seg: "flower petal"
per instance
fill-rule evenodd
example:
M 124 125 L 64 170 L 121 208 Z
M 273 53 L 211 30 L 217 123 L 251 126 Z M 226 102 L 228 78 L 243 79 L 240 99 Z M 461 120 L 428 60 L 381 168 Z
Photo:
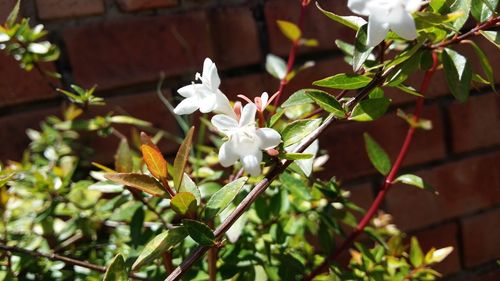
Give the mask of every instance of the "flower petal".
M 220 148 L 218 157 L 219 157 L 220 164 L 224 167 L 228 167 L 232 165 L 237 161 L 239 157 L 237 153 L 235 153 L 231 140 L 227 142 L 223 143 Z
M 395 9 L 391 12 L 389 17 L 390 21 L 390 29 L 397 33 L 401 37 L 408 40 L 413 40 L 417 38 L 416 26 L 414 20 L 410 14 L 401 8 L 402 9 Z
M 348 4 L 348 8 L 353 12 L 360 15 L 369 16 L 370 14 L 369 10 L 367 8 L 367 2 L 370 2 L 366 0 L 349 0 L 347 6 Z
M 217 100 L 216 95 L 208 90 L 209 89 L 204 88 L 199 91 L 200 96 L 199 98 L 200 112 L 205 113 L 213 112 L 217 105 Z
M 190 114 L 197 110 L 199 107 L 196 98 L 190 97 L 192 98 L 187 98 L 180 102 L 174 109 L 174 113 L 178 115 Z
M 239 123 L 239 126 L 242 127 L 250 124 L 255 122 L 255 117 L 257 109 L 254 103 L 249 103 L 248 104 L 244 106 L 242 111 L 241 116 Z
M 202 85 L 200 84 L 191 84 L 178 89 L 177 91 L 180 95 L 186 98 L 188 98 L 196 95 L 197 89 L 198 88 Z
M 389 27 L 388 23 L 383 21 L 384 19 L 379 17 L 381 16 L 379 15 L 374 15 L 369 17 L 368 28 L 368 39 L 367 46 L 372 47 L 374 47 L 384 40 L 388 32 L 389 28 Z
M 263 92 L 261 96 L 262 109 L 265 109 L 267 106 L 267 104 L 269 100 L 269 96 L 267 92 Z
M 215 95 L 216 99 L 216 106 L 214 109 L 215 112 L 224 114 L 229 116 L 232 118 L 237 119 L 234 111 L 230 104 L 230 103 L 227 97 L 219 90 L 218 90 Z
M 259 151 L 258 152 L 255 156 L 254 154 L 247 155 L 241 158 L 241 161 L 245 171 L 249 173 L 251 176 L 256 177 L 260 175 L 261 174 L 261 170 L 260 163 L 262 159 L 262 153 L 263 152 Z
M 238 127 L 238 124 L 236 120 L 226 115 L 219 114 L 212 117 L 211 122 L 219 131 L 225 133 L 226 135 L 230 132 Z
M 269 128 L 261 128 L 256 131 L 256 133 L 260 140 L 260 149 L 266 150 L 269 149 L 276 147 L 281 141 L 281 137 L 279 133 L 273 129 Z
M 208 83 L 209 84 L 207 86 L 211 89 L 215 91 L 219 88 L 221 82 L 218 74 L 216 65 L 213 62 L 210 58 L 206 58 L 204 62 L 202 77 L 204 83 Z

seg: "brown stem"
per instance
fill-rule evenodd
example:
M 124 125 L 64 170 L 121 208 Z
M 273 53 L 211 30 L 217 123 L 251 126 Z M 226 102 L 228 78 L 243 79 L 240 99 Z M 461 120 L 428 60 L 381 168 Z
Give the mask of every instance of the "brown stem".
M 165 269 L 168 275 L 170 273 L 174 270 L 174 267 L 172 261 L 172 255 L 170 251 L 167 251 L 163 253 L 163 264 Z
M 208 267 L 209 281 L 216 281 L 217 279 L 217 261 L 218 249 L 215 247 L 213 247 L 208 250 Z
M 393 166 L 385 180 L 383 185 L 376 198 L 365 215 L 354 230 L 342 244 L 324 260 L 324 262 L 310 273 L 304 280 L 309 281 L 319 274 L 327 270 L 329 263 L 337 259 L 340 254 L 349 248 L 356 239 L 364 230 L 378 210 L 388 191 L 393 184 L 405 157 L 407 154 L 416 130 L 416 126 L 410 126 L 403 144 Z M 423 94 L 428 90 L 429 85 L 438 65 L 438 58 L 436 53 L 433 53 L 433 66 L 426 73 L 420 89 L 420 93 Z M 424 97 L 418 97 L 413 119 L 415 123 L 419 121 L 424 102 Z
M 106 267 L 89 263 L 89 262 L 77 260 L 64 256 L 52 253 L 44 253 L 32 250 L 21 248 L 14 246 L 9 246 L 4 244 L 0 244 L 0 250 L 11 252 L 19 253 L 29 255 L 35 257 L 46 258 L 50 260 L 57 261 L 61 261 L 67 264 L 83 267 L 95 271 L 102 272 L 106 272 Z M 138 280 L 147 280 L 147 278 L 141 277 L 136 275 L 130 272 L 129 277 Z

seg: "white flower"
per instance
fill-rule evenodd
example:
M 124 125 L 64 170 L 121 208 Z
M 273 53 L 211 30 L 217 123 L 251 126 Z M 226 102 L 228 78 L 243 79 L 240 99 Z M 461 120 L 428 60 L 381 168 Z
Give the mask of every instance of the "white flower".
M 409 40 L 413 40 L 417 38 L 417 34 L 415 24 L 411 14 L 419 9 L 423 5 L 424 1 L 420 0 L 348 0 L 348 6 L 350 10 L 357 14 L 369 17 L 368 28 L 368 46 L 373 47 L 377 45 L 384 40 L 389 30 L 393 31 L 403 38 Z
M 243 107 L 239 123 L 237 120 L 225 115 L 217 115 L 212 118 L 211 122 L 220 132 L 226 135 L 229 139 L 221 145 L 219 152 L 219 160 L 222 166 L 227 167 L 233 165 L 236 161 L 241 160 L 244 170 L 253 176 L 257 176 L 261 174 L 260 162 L 262 161 L 262 151 L 276 147 L 281 141 L 281 137 L 279 133 L 270 128 L 256 128 L 255 119 L 257 108 L 252 102 Z
M 190 114 L 199 109 L 203 113 L 215 112 L 229 115 L 235 117 L 234 113 L 227 98 L 219 89 L 221 83 L 216 66 L 209 58 L 206 58 L 204 62 L 203 70 L 202 74 L 196 73 L 195 79 L 201 81 L 201 84 L 193 84 L 185 86 L 179 89 L 177 93 L 186 98 L 178 104 L 173 112 L 179 115 L 186 114 Z

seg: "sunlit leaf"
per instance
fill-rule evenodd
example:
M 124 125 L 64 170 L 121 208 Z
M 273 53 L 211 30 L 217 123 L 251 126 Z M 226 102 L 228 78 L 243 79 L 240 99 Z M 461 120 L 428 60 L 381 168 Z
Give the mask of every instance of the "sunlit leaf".
M 226 185 L 219 190 L 214 194 L 212 196 L 209 200 L 206 205 L 205 212 L 205 218 L 209 219 L 214 217 L 226 208 L 236 197 L 248 179 L 247 177 L 242 177 Z
M 450 49 L 445 49 L 442 54 L 442 58 L 446 80 L 450 89 L 450 90 L 457 100 L 462 102 L 466 101 L 469 95 L 470 86 L 472 78 L 472 74 L 471 65 L 468 59 L 456 52 Z
M 383 97 L 385 98 L 379 98 L 364 100 L 360 102 L 355 106 L 349 119 L 350 120 L 358 121 L 363 122 L 372 121 L 384 115 L 389 107 L 390 105 L 390 99 Z
M 212 230 L 205 224 L 199 221 L 187 219 L 182 220 L 183 224 L 187 231 L 190 237 L 194 240 L 199 244 L 203 246 L 210 246 L 215 244 L 215 236 Z
M 105 174 L 106 179 L 110 180 L 114 182 L 138 189 L 154 196 L 161 197 L 165 195 L 165 192 L 162 185 L 154 178 L 150 176 L 142 174 L 130 173 L 117 173 L 113 174 Z
M 194 127 L 191 127 L 187 134 L 178 151 L 174 161 L 173 172 L 174 187 L 178 191 L 181 183 L 184 172 L 184 170 L 188 160 L 191 148 L 194 131 Z
M 182 216 L 184 216 L 188 214 L 194 214 L 196 210 L 197 206 L 196 198 L 195 197 L 192 193 L 186 192 L 178 192 L 171 200 L 171 206 L 173 210 L 177 213 Z
M 114 257 L 107 269 L 103 278 L 103 281 L 127 281 L 128 279 L 128 274 L 124 259 L 122 255 L 118 253 L 118 255 Z
M 281 31 L 286 37 L 292 41 L 295 41 L 301 38 L 301 34 L 302 36 L 300 28 L 296 25 L 294 23 L 282 20 L 278 20 L 277 23 Z
M 316 81 L 312 84 L 317 86 L 330 88 L 346 90 L 350 90 L 362 88 L 368 85 L 372 80 L 372 78 L 366 76 L 354 74 L 348 74 L 342 73 L 344 74 L 339 74 Z

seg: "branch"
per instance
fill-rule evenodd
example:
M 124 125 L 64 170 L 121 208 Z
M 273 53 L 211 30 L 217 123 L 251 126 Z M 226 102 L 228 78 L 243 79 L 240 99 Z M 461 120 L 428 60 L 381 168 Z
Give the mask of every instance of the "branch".
M 367 212 L 355 229 L 341 245 L 325 259 L 323 263 L 315 269 L 307 276 L 303 279 L 306 281 L 311 281 L 314 277 L 327 270 L 330 262 L 336 260 L 340 254 L 349 248 L 356 239 L 364 230 L 378 210 L 386 195 L 391 186 L 392 186 L 402 164 L 408 152 L 416 130 L 416 126 L 410 126 L 403 144 L 395 162 L 389 174 L 386 178 L 383 185 L 376 198 Z M 427 91 L 431 80 L 438 66 L 438 58 L 436 53 L 433 53 L 433 67 L 427 71 L 420 89 L 420 93 L 423 94 Z M 413 121 L 418 122 L 420 118 L 424 102 L 424 97 L 422 96 L 417 99 L 416 107 L 414 113 Z
M 17 247 L 15 246 L 8 246 L 4 244 L 0 244 L 0 249 L 9 252 L 14 252 L 29 255 L 35 257 L 46 258 L 53 261 L 61 261 L 67 264 L 84 267 L 85 268 L 90 269 L 94 271 L 105 273 L 106 271 L 106 267 L 89 263 L 89 262 L 77 260 L 64 256 L 52 253 L 49 254 Z M 141 277 L 133 273 L 129 273 L 129 277 L 137 280 L 148 280 L 147 278 Z

